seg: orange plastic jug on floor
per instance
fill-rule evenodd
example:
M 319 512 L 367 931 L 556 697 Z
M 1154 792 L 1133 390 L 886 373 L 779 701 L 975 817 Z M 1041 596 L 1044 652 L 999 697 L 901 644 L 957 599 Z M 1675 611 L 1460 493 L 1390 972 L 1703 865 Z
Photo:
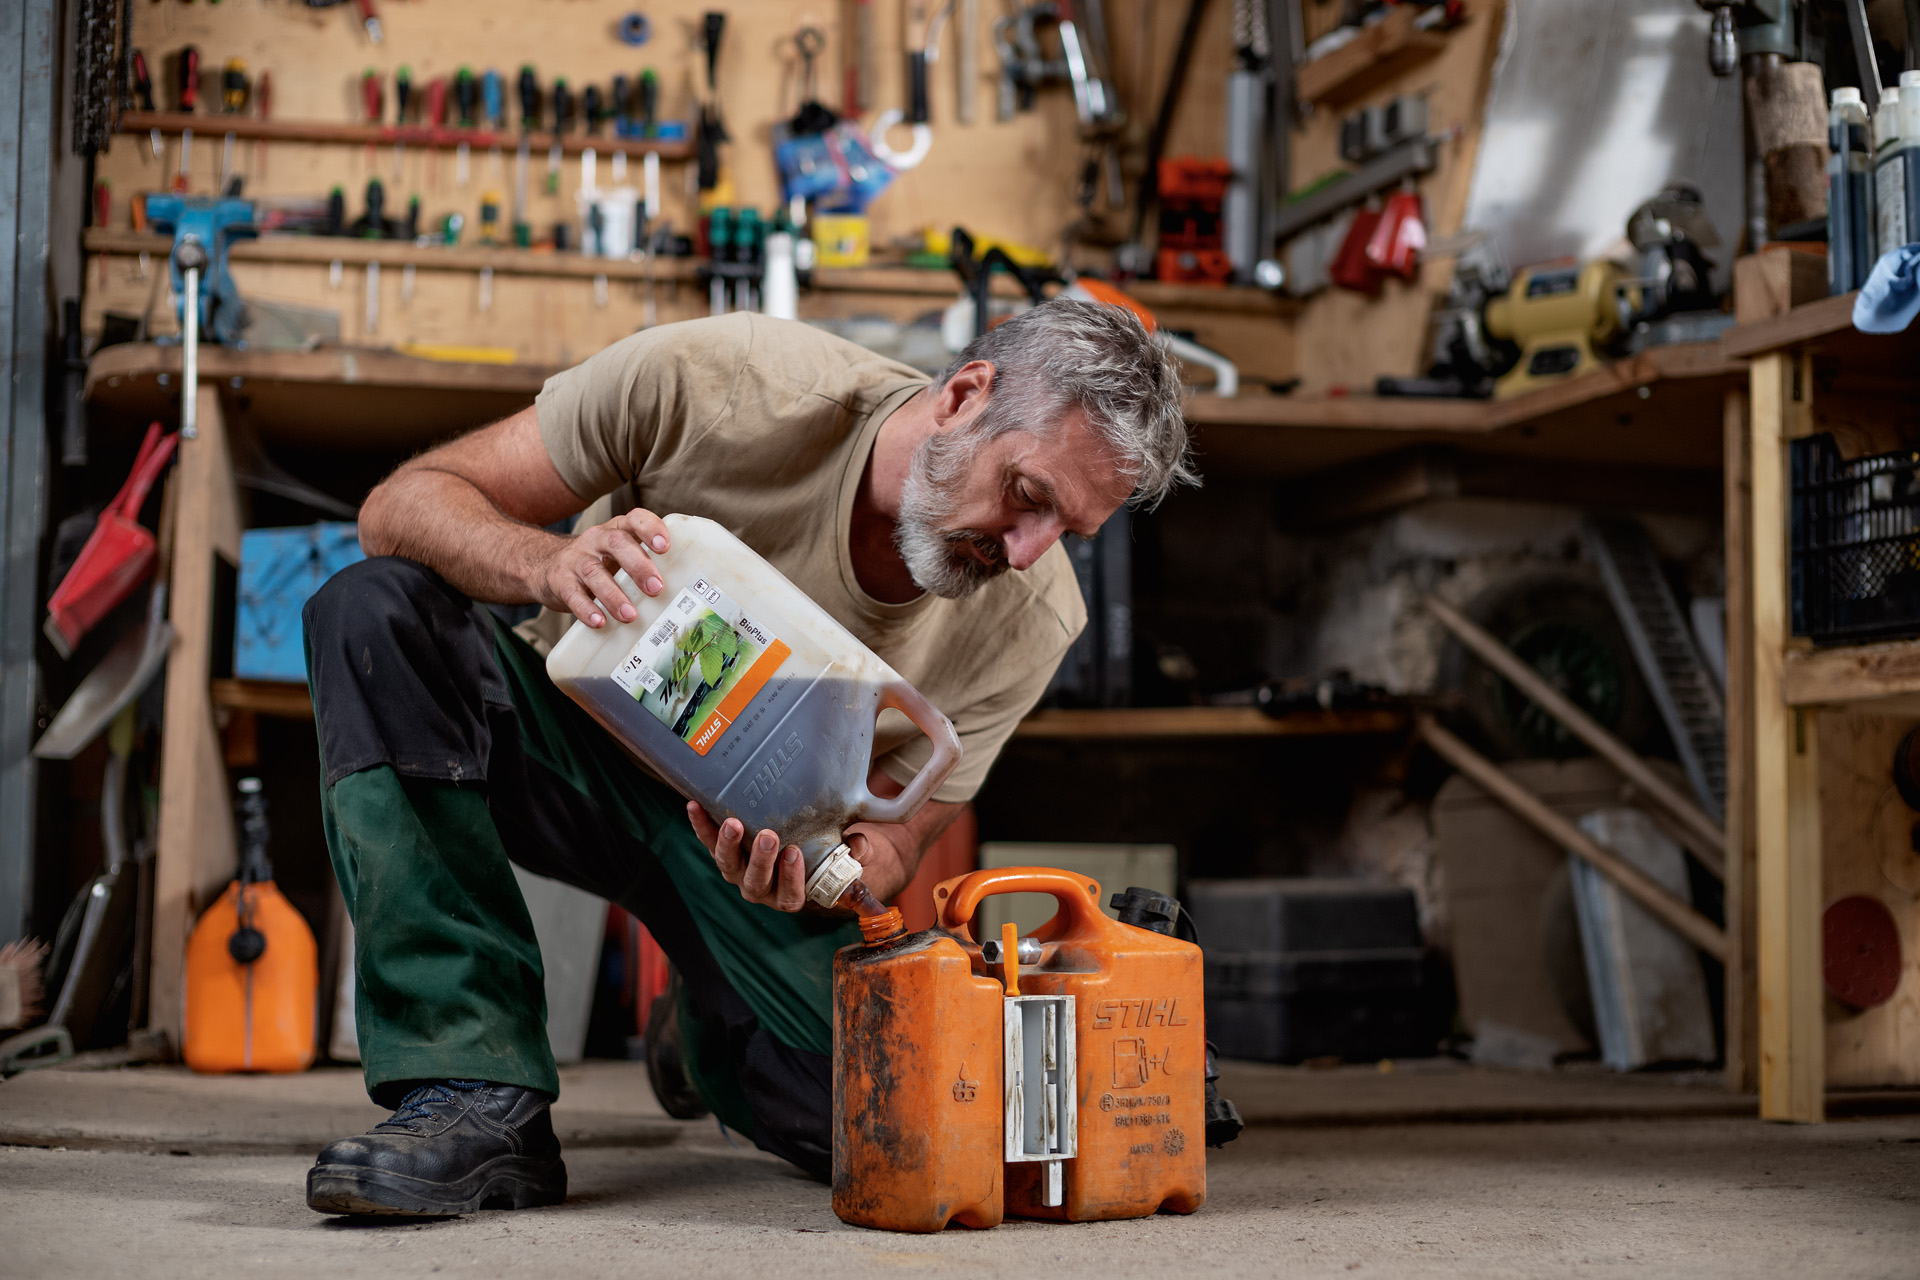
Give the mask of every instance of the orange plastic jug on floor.
M 879 921 L 862 921 L 868 940 L 836 956 L 834 1207 L 850 1223 L 906 1231 L 938 1231 L 950 1221 L 989 1227 L 1007 1216 L 1088 1221 L 1197 1210 L 1205 1200 L 1205 1057 L 1201 954 L 1197 946 L 1105 917 L 1098 882 L 1052 868 L 1020 867 L 978 871 L 943 883 L 934 890 L 940 924 L 930 931 L 883 937 Z M 1031 935 L 973 941 L 972 921 L 983 899 L 1001 893 L 1045 893 L 1059 902 L 1055 915 Z
M 241 875 L 196 923 L 187 945 L 183 1059 L 193 1070 L 206 1073 L 302 1071 L 311 1065 L 315 1055 L 318 974 L 316 943 L 307 922 L 273 883 L 265 852 L 265 812 L 257 778 L 241 781 L 245 858 Z

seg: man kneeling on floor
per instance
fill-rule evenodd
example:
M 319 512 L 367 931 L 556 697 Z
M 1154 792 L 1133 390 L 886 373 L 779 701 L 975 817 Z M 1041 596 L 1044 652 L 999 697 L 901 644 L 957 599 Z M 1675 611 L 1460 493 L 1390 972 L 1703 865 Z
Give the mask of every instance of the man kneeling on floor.
M 334 576 L 305 609 L 309 677 L 320 731 L 325 837 L 356 930 L 356 1023 L 369 1094 L 395 1113 L 368 1133 L 328 1145 L 308 1175 L 308 1204 L 324 1213 L 433 1215 L 559 1202 L 567 1180 L 548 1112 L 559 1084 L 546 1033 L 542 959 L 510 862 L 596 893 L 640 917 L 680 973 L 678 1054 L 691 1087 L 725 1124 L 820 1179 L 831 1170 L 831 955 L 859 935 L 848 919 L 806 909 L 799 848 L 711 817 L 651 776 L 547 679 L 540 652 L 479 602 L 546 606 L 530 629 L 549 645 L 574 618 L 596 628 L 637 615 L 612 576 L 622 568 L 650 596 L 663 588 L 649 555 L 669 550 L 663 512 L 711 517 L 763 556 L 952 718 L 966 752 L 960 765 L 910 823 L 854 825 L 845 836 L 870 888 L 885 901 L 907 886 L 925 849 L 973 794 L 1086 620 L 1061 534 L 1091 535 L 1127 500 L 1151 503 L 1190 479 L 1177 367 L 1163 344 L 1122 308 L 1057 300 L 1010 319 L 975 342 L 936 381 L 806 326 L 744 313 L 648 330 L 549 380 L 532 408 L 407 462 L 370 494 L 359 519 L 367 560 Z M 919 735 L 876 741 L 869 787 L 895 796 L 927 757 Z M 542 529 L 583 511 L 571 537 Z

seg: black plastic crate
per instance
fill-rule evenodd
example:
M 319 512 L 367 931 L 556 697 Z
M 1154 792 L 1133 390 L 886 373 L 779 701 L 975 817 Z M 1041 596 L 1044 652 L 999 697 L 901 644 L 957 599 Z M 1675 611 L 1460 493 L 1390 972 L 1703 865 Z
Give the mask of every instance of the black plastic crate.
M 1432 1055 L 1450 1022 L 1453 1004 L 1450 974 L 1422 945 L 1414 896 L 1407 888 L 1354 881 L 1259 879 L 1193 882 L 1185 900 L 1203 945 L 1208 1036 L 1225 1057 L 1284 1062 L 1330 1057 L 1356 1061 Z
M 1846 461 L 1829 435 L 1816 435 L 1790 442 L 1790 592 L 1792 633 L 1828 642 L 1920 635 L 1920 451 L 1903 451 Z

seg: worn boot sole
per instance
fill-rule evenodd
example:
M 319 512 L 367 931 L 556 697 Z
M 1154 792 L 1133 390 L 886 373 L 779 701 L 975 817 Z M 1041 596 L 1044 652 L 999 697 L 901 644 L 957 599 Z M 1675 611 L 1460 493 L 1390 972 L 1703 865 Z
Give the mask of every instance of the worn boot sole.
M 467 1177 L 451 1182 L 432 1182 L 385 1170 L 342 1164 L 314 1166 L 307 1175 L 308 1206 L 319 1213 L 361 1216 L 445 1216 L 471 1213 L 484 1209 L 520 1209 L 561 1203 L 566 1196 L 567 1176 L 563 1160 L 549 1162 L 504 1155 L 486 1163 Z

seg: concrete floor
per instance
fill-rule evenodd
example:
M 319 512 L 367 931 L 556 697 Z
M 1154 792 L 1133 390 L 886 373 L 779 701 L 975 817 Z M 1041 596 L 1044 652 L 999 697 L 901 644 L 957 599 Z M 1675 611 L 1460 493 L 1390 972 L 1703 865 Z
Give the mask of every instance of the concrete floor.
M 364 1226 L 313 1215 L 300 1197 L 304 1172 L 319 1144 L 379 1119 L 347 1071 L 282 1078 L 196 1078 L 178 1069 L 28 1073 L 0 1086 L 0 1276 L 105 1275 L 136 1266 L 141 1277 L 417 1275 L 572 1276 L 860 1276 L 892 1273 L 1081 1276 L 1490 1276 L 1593 1275 L 1913 1277 L 1920 1274 L 1920 1114 L 1874 1114 L 1805 1129 L 1761 1124 L 1703 1077 L 1617 1078 L 1592 1069 L 1534 1076 L 1424 1063 L 1327 1071 L 1231 1066 L 1228 1091 L 1256 1123 L 1236 1144 L 1210 1155 L 1210 1202 L 1196 1216 L 1074 1226 L 1010 1223 L 992 1231 L 903 1237 L 845 1227 L 832 1214 L 826 1189 L 722 1134 L 712 1122 L 675 1123 L 657 1112 L 638 1069 L 609 1063 L 568 1070 L 555 1122 L 567 1143 L 572 1195 L 562 1207 L 399 1226 Z

